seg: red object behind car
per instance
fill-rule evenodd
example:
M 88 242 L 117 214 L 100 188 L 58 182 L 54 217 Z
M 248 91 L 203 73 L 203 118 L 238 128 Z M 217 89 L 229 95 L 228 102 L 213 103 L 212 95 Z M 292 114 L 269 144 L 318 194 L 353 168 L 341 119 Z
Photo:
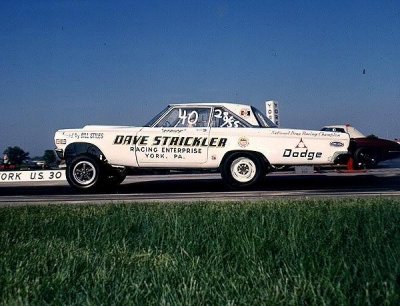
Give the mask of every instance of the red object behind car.
M 350 142 L 349 151 L 351 154 L 356 166 L 360 168 L 375 168 L 379 162 L 400 157 L 400 145 L 398 142 L 379 138 L 373 135 L 366 136 L 350 125 L 330 125 L 322 128 L 321 131 L 329 131 L 349 134 L 350 138 Z

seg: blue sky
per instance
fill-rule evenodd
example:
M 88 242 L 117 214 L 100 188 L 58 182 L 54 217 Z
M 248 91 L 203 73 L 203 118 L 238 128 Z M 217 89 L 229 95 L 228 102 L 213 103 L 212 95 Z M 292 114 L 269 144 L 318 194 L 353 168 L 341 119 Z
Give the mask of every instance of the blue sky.
M 339 123 L 351 123 L 365 133 L 391 139 L 400 136 L 400 1 L 129 1 L 12 1 L 2 0 L 0 4 L 0 85 L 1 116 L 0 123 L 0 150 L 17 145 L 34 155 L 43 154 L 44 149 L 53 149 L 53 136 L 56 129 L 81 127 L 86 124 L 142 125 L 169 103 L 195 101 L 221 101 L 251 104 L 264 110 L 264 101 L 272 99 L 279 101 L 282 127 L 316 129 L 326 124 Z

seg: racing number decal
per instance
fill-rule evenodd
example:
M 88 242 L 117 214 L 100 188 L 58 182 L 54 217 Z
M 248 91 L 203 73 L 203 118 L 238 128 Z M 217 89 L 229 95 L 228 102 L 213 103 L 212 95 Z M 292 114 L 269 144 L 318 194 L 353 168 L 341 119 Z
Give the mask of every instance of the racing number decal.
M 240 123 L 238 120 L 235 120 L 233 115 L 228 115 L 230 114 L 226 111 L 224 112 L 220 109 L 216 109 L 214 113 L 214 117 L 220 119 L 222 118 L 223 123 L 218 127 L 239 127 Z
M 188 125 L 194 125 L 197 123 L 199 116 L 198 112 L 194 110 L 192 111 L 191 111 L 188 115 L 186 110 L 179 109 L 179 118 L 181 122 L 179 122 L 183 125 L 185 125 L 187 120 Z

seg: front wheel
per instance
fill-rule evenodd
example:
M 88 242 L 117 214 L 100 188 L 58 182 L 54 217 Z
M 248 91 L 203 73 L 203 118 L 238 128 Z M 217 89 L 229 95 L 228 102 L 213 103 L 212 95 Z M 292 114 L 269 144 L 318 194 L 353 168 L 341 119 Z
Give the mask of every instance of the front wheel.
M 100 185 L 102 174 L 102 168 L 97 160 L 89 156 L 77 156 L 67 165 L 66 172 L 66 176 L 67 180 L 71 186 L 79 190 L 84 191 L 92 191 L 96 189 Z
M 266 167 L 262 161 L 259 157 L 253 154 L 249 153 L 234 153 L 227 157 L 223 163 L 221 171 L 221 175 L 225 183 L 230 187 L 234 189 L 238 189 L 254 185 L 259 182 L 261 178 L 265 175 L 266 171 Z

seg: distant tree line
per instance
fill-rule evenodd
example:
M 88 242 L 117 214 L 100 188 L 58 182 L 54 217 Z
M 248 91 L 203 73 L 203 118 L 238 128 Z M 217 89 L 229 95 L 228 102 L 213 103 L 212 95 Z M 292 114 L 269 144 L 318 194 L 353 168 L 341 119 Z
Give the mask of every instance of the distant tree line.
M 11 165 L 22 165 L 27 163 L 33 160 L 39 160 L 43 161 L 47 165 L 52 165 L 57 162 L 57 158 L 53 150 L 45 150 L 43 156 L 39 156 L 32 159 L 29 155 L 31 153 L 25 151 L 17 145 L 13 147 L 9 146 L 3 152 L 3 159 L 1 163 Z

